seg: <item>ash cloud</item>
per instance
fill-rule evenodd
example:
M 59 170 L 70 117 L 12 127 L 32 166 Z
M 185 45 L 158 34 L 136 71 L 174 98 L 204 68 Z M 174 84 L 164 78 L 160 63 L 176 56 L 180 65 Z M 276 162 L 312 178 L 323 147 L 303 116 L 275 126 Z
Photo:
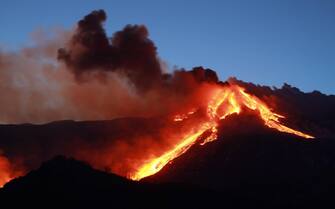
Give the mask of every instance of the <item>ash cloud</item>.
M 162 68 L 158 56 L 156 46 L 149 37 L 149 33 L 147 29 L 144 25 L 128 25 L 122 30 L 115 33 L 112 37 L 108 37 L 103 27 L 103 23 L 107 20 L 107 14 L 102 10 L 98 10 L 90 13 L 78 22 L 76 30 L 65 48 L 58 49 L 58 59 L 66 64 L 66 65 L 75 76 L 78 81 L 84 81 L 91 78 L 90 75 L 100 73 L 100 78 L 104 77 L 106 72 L 115 72 L 126 78 L 134 85 L 136 90 L 140 92 L 145 92 L 157 88 L 167 87 L 172 88 L 181 81 L 183 86 L 187 86 L 188 81 L 199 83 L 206 82 L 218 82 L 218 77 L 214 71 L 200 67 L 196 67 L 190 71 L 186 71 L 182 69 L 178 69 L 172 74 L 166 74 Z
M 151 88 L 160 81 L 162 75 L 162 71 L 158 57 L 156 47 L 151 39 L 149 39 L 149 33 L 147 29 L 144 25 L 128 25 L 122 30 L 115 33 L 113 37 L 109 38 L 106 34 L 103 25 L 107 18 L 106 13 L 102 10 L 98 10 L 92 12 L 88 15 L 78 22 L 76 31 L 69 42 L 66 47 L 58 50 L 58 59 L 64 62 L 79 80 L 86 74 L 95 71 L 114 71 L 126 76 L 135 86 L 137 90 L 144 91 Z

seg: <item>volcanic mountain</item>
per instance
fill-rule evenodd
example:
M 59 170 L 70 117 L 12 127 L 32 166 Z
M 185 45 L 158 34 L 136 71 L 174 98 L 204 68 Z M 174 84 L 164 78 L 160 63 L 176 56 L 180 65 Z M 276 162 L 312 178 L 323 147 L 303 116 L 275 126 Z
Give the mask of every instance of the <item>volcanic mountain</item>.
M 36 203 L 36 198 L 62 203 L 71 200 L 72 204 L 83 206 L 100 204 L 123 208 L 184 208 L 238 207 L 299 208 L 306 206 L 324 207 L 334 192 L 335 154 L 335 96 L 323 94 L 317 91 L 305 93 L 287 84 L 280 88 L 261 86 L 231 78 L 221 82 L 215 71 L 203 67 L 166 69 L 154 43 L 150 38 L 148 30 L 145 25 L 127 25 L 109 37 L 103 27 L 108 15 L 102 10 L 96 10 L 83 17 L 72 30 L 60 37 L 39 42 L 36 46 L 25 48 L 16 52 L 0 52 L 0 93 L 4 99 L 0 99 L 0 176 L 1 196 L 8 200 L 25 198 Z M 66 156 L 49 160 L 58 155 Z
M 304 93 L 286 84 L 282 89 L 272 89 L 245 83 L 240 83 L 257 94 L 259 98 L 277 98 L 277 105 L 284 97 L 286 106 L 282 108 L 289 112 L 286 123 L 312 134 L 317 138 L 309 139 L 290 133 L 281 132 L 264 124 L 259 111 L 244 108 L 241 113 L 234 113 L 219 121 L 217 128 L 217 139 L 204 144 L 202 142 L 206 135 L 202 136 L 187 150 L 168 163 L 159 171 L 138 181 L 133 181 L 108 173 L 114 172 L 113 168 L 102 168 L 105 164 L 102 159 L 108 156 L 102 147 L 114 146 L 113 140 L 118 141 L 119 138 L 140 138 L 144 135 L 153 134 L 167 121 L 159 118 L 126 118 L 107 121 L 89 121 L 85 122 L 61 121 L 40 125 L 23 124 L 19 125 L 0 125 L 1 146 L 6 152 L 9 161 L 22 161 L 17 166 L 36 170 L 5 185 L 1 192 L 3 197 L 11 198 L 43 195 L 49 200 L 55 200 L 55 195 L 63 201 L 70 200 L 84 205 L 89 198 L 104 205 L 109 200 L 113 201 L 116 207 L 126 208 L 141 207 L 155 207 L 154 203 L 160 202 L 160 207 L 174 208 L 177 203 L 183 208 L 192 207 L 250 207 L 298 208 L 315 205 L 326 207 L 330 202 L 334 189 L 335 160 L 334 113 L 332 107 L 335 97 L 324 95 L 318 92 Z M 40 163 L 60 154 L 71 156 L 85 161 L 104 172 L 93 169 L 87 164 L 62 157 L 58 157 L 45 163 L 38 169 Z M 118 152 L 115 156 L 122 166 L 123 160 L 120 156 L 132 157 Z M 127 146 L 136 145 L 136 142 L 130 140 Z M 83 152 L 75 152 L 79 147 Z

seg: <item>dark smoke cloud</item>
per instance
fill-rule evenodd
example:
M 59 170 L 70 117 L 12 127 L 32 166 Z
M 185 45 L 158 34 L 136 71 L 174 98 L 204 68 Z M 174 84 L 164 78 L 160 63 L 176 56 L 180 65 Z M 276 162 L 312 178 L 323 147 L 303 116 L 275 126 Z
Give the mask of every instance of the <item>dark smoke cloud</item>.
M 95 71 L 116 71 L 124 75 L 135 85 L 138 90 L 146 90 L 154 86 L 161 78 L 162 72 L 157 55 L 157 51 L 153 42 L 148 38 L 149 34 L 147 28 L 142 25 L 127 25 L 123 30 L 116 32 L 112 38 L 107 37 L 104 29 L 103 24 L 107 17 L 103 10 L 98 10 L 92 12 L 88 15 L 78 22 L 77 28 L 68 45 L 64 48 L 59 49 L 58 54 L 58 58 L 68 66 L 78 79 L 82 78 L 83 74 Z
M 157 53 L 156 47 L 152 40 L 149 39 L 149 33 L 146 27 L 142 25 L 127 25 L 123 30 L 116 32 L 110 39 L 106 34 L 103 25 L 107 18 L 106 13 L 102 10 L 98 10 L 92 12 L 79 21 L 75 32 L 68 43 L 66 47 L 58 50 L 58 59 L 64 62 L 79 81 L 87 80 L 92 78 L 92 73 L 102 80 L 106 80 L 104 72 L 116 72 L 122 76 L 126 77 L 135 87 L 140 92 L 162 88 L 170 88 L 179 90 L 184 88 L 188 89 L 196 87 L 194 85 L 204 82 L 218 82 L 218 77 L 214 71 L 200 67 L 193 68 L 190 72 L 182 69 L 178 69 L 172 74 L 164 74 Z

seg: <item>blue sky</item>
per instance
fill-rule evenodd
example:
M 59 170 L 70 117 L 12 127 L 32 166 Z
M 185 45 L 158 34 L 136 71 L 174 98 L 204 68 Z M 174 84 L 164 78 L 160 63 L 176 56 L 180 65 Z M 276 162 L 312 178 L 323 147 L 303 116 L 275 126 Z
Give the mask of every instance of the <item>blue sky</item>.
M 194 66 L 202 66 L 215 69 L 223 80 L 230 76 L 235 76 L 243 80 L 261 84 L 280 87 L 284 82 L 294 85 L 305 91 L 311 91 L 316 89 L 328 94 L 335 94 L 335 0 L 233 0 L 229 1 L 219 0 L 189 0 L 132 0 L 109 1 L 99 0 L 60 0 L 56 1 L 34 0 L 27 1 L 9 0 L 2 0 L 0 10 L 0 45 L 8 49 L 14 50 L 28 44 L 30 34 L 39 27 L 48 29 L 58 26 L 70 28 L 80 19 L 94 9 L 104 9 L 108 15 L 108 19 L 105 25 L 107 31 L 110 35 L 127 24 L 145 24 L 149 29 L 151 38 L 156 44 L 160 56 L 171 66 L 190 68 Z

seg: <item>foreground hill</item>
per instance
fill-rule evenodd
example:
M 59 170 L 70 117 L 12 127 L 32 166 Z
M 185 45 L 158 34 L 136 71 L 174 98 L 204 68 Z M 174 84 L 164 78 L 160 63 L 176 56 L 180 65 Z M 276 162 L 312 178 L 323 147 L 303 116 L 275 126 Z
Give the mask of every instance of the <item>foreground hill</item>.
M 190 185 L 180 184 L 151 184 L 131 181 L 119 176 L 93 169 L 86 163 L 69 158 L 58 156 L 49 161 L 43 163 L 41 167 L 36 170 L 30 172 L 25 176 L 13 180 L 5 185 L 0 191 L 0 200 L 3 205 L 8 204 L 15 207 L 24 203 L 25 207 L 42 207 L 77 208 L 89 207 L 98 208 L 194 208 L 221 207 L 217 198 L 219 194 L 218 192 Z M 226 200 L 232 200 L 232 197 Z

